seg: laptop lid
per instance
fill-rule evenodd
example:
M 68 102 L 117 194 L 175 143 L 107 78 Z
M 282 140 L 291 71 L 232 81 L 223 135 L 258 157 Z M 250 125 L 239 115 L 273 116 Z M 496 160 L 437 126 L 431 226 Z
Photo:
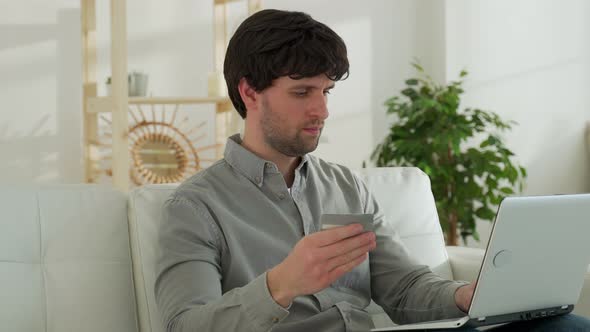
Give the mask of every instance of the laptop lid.
M 566 195 L 517 197 L 509 197 L 503 200 L 499 208 L 478 278 L 478 282 L 468 314 L 473 320 L 492 316 L 531 311 L 538 309 L 559 307 L 576 304 L 583 286 L 585 272 L 590 261 L 590 194 Z
M 586 240 L 590 232 L 590 193 L 579 195 L 565 195 L 518 197 L 511 197 L 504 199 L 499 207 L 477 280 L 478 284 L 467 317 L 373 329 L 370 331 L 396 331 L 407 330 L 451 329 L 466 325 L 478 326 L 529 319 L 570 312 L 578 300 L 584 280 L 585 273 L 590 261 L 590 241 Z

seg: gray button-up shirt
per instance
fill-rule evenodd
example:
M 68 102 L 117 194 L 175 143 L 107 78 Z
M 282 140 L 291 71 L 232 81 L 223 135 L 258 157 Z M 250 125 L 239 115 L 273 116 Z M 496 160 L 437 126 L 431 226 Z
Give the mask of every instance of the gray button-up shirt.
M 372 298 L 395 322 L 413 322 L 465 315 L 456 306 L 453 293 L 461 284 L 435 276 L 426 266 L 417 265 L 410 257 L 397 235 L 385 221 L 380 207 L 363 182 L 347 168 L 326 162 L 310 155 L 304 156 L 295 172 L 295 178 L 290 192 L 276 165 L 264 160 L 242 147 L 238 134 L 228 140 L 224 159 L 185 181 L 166 202 L 159 237 L 162 254 L 157 265 L 156 298 L 167 331 L 365 331 L 372 327 L 372 321 L 365 309 Z M 266 271 L 280 263 L 303 236 L 319 231 L 320 216 L 326 213 L 373 214 L 377 245 L 366 261 L 319 293 L 297 297 L 287 310 L 274 301 L 267 288 Z

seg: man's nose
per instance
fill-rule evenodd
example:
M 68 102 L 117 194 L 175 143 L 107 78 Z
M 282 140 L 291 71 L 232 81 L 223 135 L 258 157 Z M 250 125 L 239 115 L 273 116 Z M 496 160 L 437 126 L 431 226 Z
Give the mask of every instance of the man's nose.
M 329 114 L 327 103 L 328 101 L 326 96 L 322 94 L 322 95 L 315 98 L 314 97 L 313 105 L 311 105 L 311 111 L 312 115 L 322 120 L 328 118 Z

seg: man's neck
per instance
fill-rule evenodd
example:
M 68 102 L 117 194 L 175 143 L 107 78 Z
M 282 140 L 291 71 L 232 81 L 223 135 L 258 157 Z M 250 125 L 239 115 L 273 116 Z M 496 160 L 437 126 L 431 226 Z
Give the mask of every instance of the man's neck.
M 290 188 L 294 180 L 295 174 L 295 170 L 301 162 L 301 157 L 295 157 L 287 156 L 273 149 L 265 144 L 254 144 L 254 142 L 245 135 L 241 144 L 242 146 L 262 159 L 270 161 L 276 164 L 279 170 L 283 176 L 286 184 Z

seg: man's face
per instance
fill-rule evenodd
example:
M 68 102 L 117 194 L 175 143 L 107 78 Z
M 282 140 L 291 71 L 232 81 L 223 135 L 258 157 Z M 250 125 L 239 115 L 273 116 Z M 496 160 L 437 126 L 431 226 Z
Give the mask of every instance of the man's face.
M 260 125 L 265 143 L 275 150 L 287 156 L 295 157 L 304 155 L 316 149 L 325 121 L 329 114 L 327 107 L 327 96 L 335 83 L 324 75 L 319 75 L 314 77 L 295 80 L 288 77 L 277 78 L 270 87 L 261 92 L 261 114 Z

